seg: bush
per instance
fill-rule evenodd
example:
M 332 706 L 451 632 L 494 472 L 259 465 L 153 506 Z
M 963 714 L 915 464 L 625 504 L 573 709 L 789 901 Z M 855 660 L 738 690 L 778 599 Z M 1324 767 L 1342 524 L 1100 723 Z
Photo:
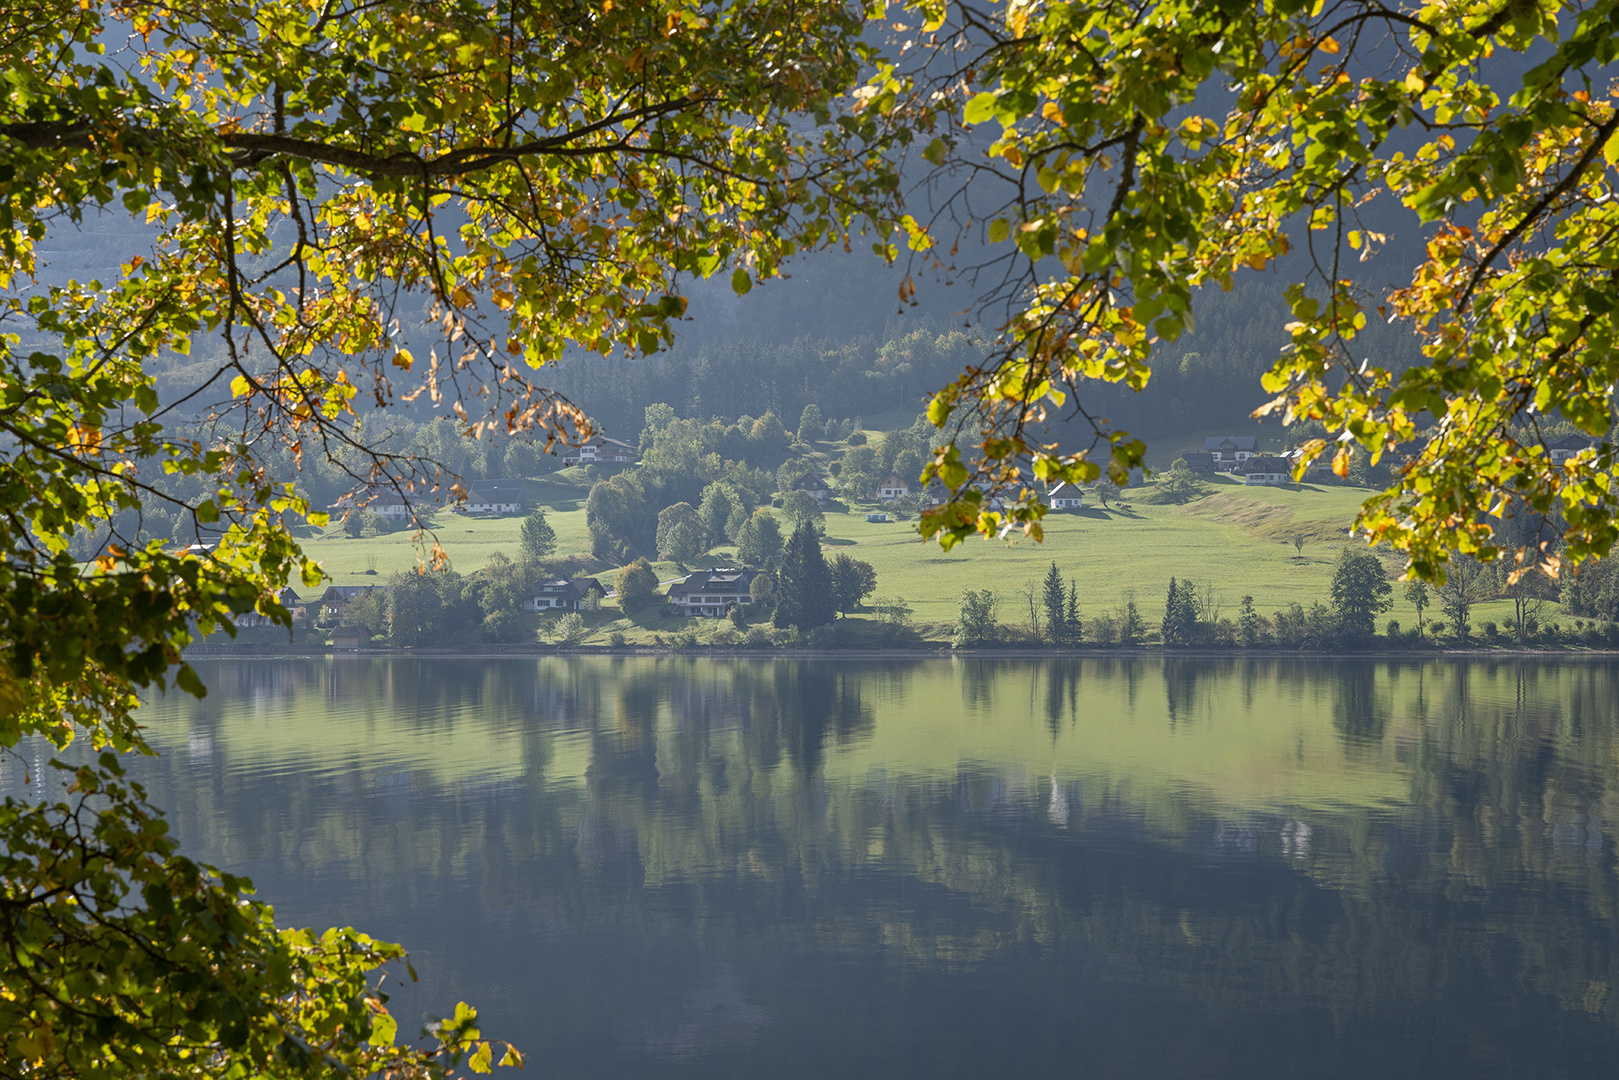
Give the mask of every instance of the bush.
M 1491 644 L 1496 644 L 1500 636 L 1498 625 L 1493 621 L 1485 621 L 1482 627 L 1484 637 L 1486 641 Z
M 811 647 L 818 648 L 824 648 L 836 646 L 839 636 L 837 624 L 825 624 L 810 629 L 805 636 L 805 643 Z
M 1434 620 L 1429 624 L 1431 632 L 1435 639 L 1442 637 L 1446 631 L 1448 625 L 1442 620 Z
M 866 434 L 862 431 L 856 431 L 849 435 L 846 441 L 848 446 L 859 446 L 866 445 L 868 441 Z
M 623 632 L 616 629 L 609 634 L 608 640 L 610 645 L 616 648 L 625 646 L 628 640 Z
M 732 604 L 727 611 L 726 614 L 735 629 L 739 631 L 744 630 L 746 626 L 746 617 L 741 605 Z
M 762 625 L 757 625 L 750 628 L 747 632 L 744 639 L 745 644 L 750 647 L 767 647 L 773 645 L 773 639 L 769 628 Z
M 698 635 L 696 629 L 691 626 L 678 632 L 674 636 L 674 646 L 679 649 L 695 649 L 699 643 Z
M 734 629 L 727 627 L 715 632 L 711 638 L 711 643 L 716 645 L 729 646 L 737 645 L 742 640 L 742 636 Z
M 1402 634 L 1400 622 L 1396 619 L 1390 619 L 1387 623 L 1385 632 L 1390 643 L 1398 643 L 1401 639 Z
M 577 612 L 569 612 L 558 621 L 553 629 L 553 635 L 558 644 L 574 644 L 586 635 L 587 629 L 583 617 Z

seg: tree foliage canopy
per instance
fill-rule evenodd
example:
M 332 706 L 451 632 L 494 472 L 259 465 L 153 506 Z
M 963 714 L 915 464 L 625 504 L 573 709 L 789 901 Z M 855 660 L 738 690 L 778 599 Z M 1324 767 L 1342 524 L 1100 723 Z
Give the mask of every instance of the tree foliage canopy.
M 145 748 L 132 717 L 138 689 L 171 681 L 201 694 L 184 649 L 249 609 L 289 622 L 276 591 L 290 580 L 317 585 L 321 571 L 297 549 L 283 516 L 325 521 L 266 460 L 284 448 L 339 463 L 356 487 L 434 483 L 433 469 L 378 450 L 355 420 L 357 405 L 426 398 L 454 409 L 460 431 L 583 435 L 589 421 L 541 385 L 529 370 L 570 348 L 654 352 L 684 312 L 681 279 L 724 274 L 740 294 L 795 252 L 843 242 L 894 190 L 876 127 L 838 105 L 867 57 L 862 10 L 839 4 L 620 0 L 613 4 L 385 0 L 353 5 L 214 0 L 172 6 L 139 0 L 21 0 L 0 16 L 0 444 L 6 467 L 0 490 L 0 747 L 32 734 L 122 751 Z M 70 798 L 0 813 L 7 960 L 0 968 L 0 1068 L 56 1076 L 411 1074 L 491 1064 L 469 1009 L 444 1022 L 429 1052 L 399 1050 L 381 997 L 365 989 L 367 971 L 400 952 L 349 932 L 330 941 L 276 928 L 240 881 L 187 863 L 109 760 L 71 775 Z M 124 214 L 142 240 L 114 282 L 49 275 L 39 255 L 51 232 Z M 208 338 L 191 386 L 161 392 L 152 370 Z M 196 547 L 140 540 L 145 510 Z M 425 315 L 442 343 L 418 357 L 404 340 Z M 80 534 L 103 536 L 86 558 L 68 552 Z M 186 478 L 200 494 L 180 496 L 163 478 Z M 411 622 L 409 596 L 397 596 L 396 622 Z
M 923 529 L 947 542 L 1007 525 L 967 483 L 988 478 L 1027 495 L 1006 517 L 1039 535 L 1032 480 L 1122 478 L 1143 457 L 1140 442 L 1086 411 L 1086 383 L 1147 383 L 1155 344 L 1191 331 L 1193 291 L 1273 266 L 1290 277 L 1291 341 L 1264 380 L 1274 399 L 1266 411 L 1290 421 L 1321 420 L 1338 440 L 1307 445 L 1345 476 L 1354 458 L 1398 455 L 1392 486 L 1363 505 L 1358 528 L 1406 553 L 1415 574 L 1440 575 L 1452 549 L 1494 559 L 1504 551 L 1487 515 L 1516 500 L 1566 519 L 1564 559 L 1608 554 L 1617 535 L 1610 493 L 1619 273 L 1615 58 L 1619 56 L 1619 9 L 1612 0 L 1527 4 L 1497 0 L 1388 4 L 1378 0 L 1279 0 L 1256 7 L 1217 0 L 1007 4 L 912 0 L 911 54 L 875 75 L 872 100 L 896 120 L 931 132 L 921 156 L 935 168 L 928 214 L 908 225 L 913 249 L 939 253 L 962 231 L 988 244 L 977 270 L 992 273 L 1000 334 L 995 353 L 936 396 L 929 413 L 938 424 L 972 422 L 984 433 L 976 466 L 945 445 L 930 467 L 959 497 L 925 517 Z M 1401 371 L 1358 349 L 1368 318 L 1397 319 L 1421 340 L 1422 361 Z M 1411 252 L 1426 244 L 1397 287 L 1373 291 L 1359 264 L 1390 244 Z M 1064 411 L 1091 420 L 1096 440 L 1077 453 L 1040 440 L 1041 421 Z M 1566 463 L 1553 460 L 1541 432 L 1558 412 L 1597 444 Z M 1558 566 L 1554 548 L 1528 544 L 1523 565 Z

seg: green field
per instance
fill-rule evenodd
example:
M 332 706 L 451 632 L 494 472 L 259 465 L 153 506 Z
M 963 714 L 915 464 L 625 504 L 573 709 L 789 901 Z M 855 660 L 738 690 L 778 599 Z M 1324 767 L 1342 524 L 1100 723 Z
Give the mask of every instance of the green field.
M 1024 586 L 1041 578 L 1052 562 L 1079 587 L 1081 617 L 1113 611 L 1132 590 L 1148 623 L 1158 620 L 1169 577 L 1212 583 L 1227 616 L 1235 618 L 1241 595 L 1253 595 L 1257 609 L 1266 615 L 1291 603 L 1326 601 L 1334 563 L 1359 503 L 1370 494 L 1366 489 L 1319 485 L 1250 488 L 1224 475 L 1215 479 L 1208 497 L 1182 506 L 1152 505 L 1128 489 L 1131 511 L 1087 509 L 1047 515 L 1044 541 L 973 539 L 948 552 L 920 540 L 913 522 L 867 523 L 863 504 L 827 513 L 825 553 L 848 553 L 871 563 L 878 573 L 878 596 L 904 596 L 931 638 L 946 637 L 964 590 L 990 588 L 1001 598 L 1000 618 L 1008 623 L 1027 622 Z M 336 584 L 369 584 L 419 564 L 436 539 L 463 574 L 482 567 L 496 550 L 517 556 L 520 519 L 481 519 L 445 513 L 422 538 L 406 531 L 365 539 L 347 538 L 334 529 L 305 540 L 306 548 Z M 589 557 L 582 478 L 569 471 L 531 484 L 531 497 L 547 508 L 559 540 L 557 556 Z M 633 641 L 681 629 L 685 620 L 645 613 L 632 624 L 611 606 L 591 618 L 593 641 L 618 628 Z M 1506 619 L 1511 605 L 1500 601 L 1475 608 L 1474 625 Z M 1393 617 L 1411 626 L 1416 616 L 1396 585 Z M 701 558 L 699 566 L 727 565 L 735 553 L 722 547 Z M 672 563 L 655 563 L 661 581 L 677 578 L 683 572 Z M 1399 573 L 1399 561 L 1391 555 L 1384 560 L 1392 575 Z M 610 585 L 614 568 L 593 568 Z M 1296 535 L 1307 538 L 1301 554 L 1291 542 Z

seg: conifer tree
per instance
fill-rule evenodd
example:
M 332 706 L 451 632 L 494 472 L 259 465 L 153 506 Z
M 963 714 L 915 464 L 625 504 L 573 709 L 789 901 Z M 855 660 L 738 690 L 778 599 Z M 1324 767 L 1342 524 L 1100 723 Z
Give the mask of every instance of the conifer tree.
M 1050 642 L 1058 644 L 1066 643 L 1068 636 L 1066 595 L 1056 563 L 1053 561 L 1044 579 L 1041 597 L 1047 621 L 1047 637 Z
M 1067 603 L 1064 621 L 1064 627 L 1066 634 L 1065 644 L 1074 645 L 1080 644 L 1083 639 L 1083 627 L 1077 608 L 1077 586 L 1074 580 L 1070 578 L 1068 588 Z
M 1241 599 L 1241 604 L 1238 622 L 1239 637 L 1243 646 L 1252 648 L 1260 644 L 1264 631 L 1263 619 L 1254 608 L 1252 595 L 1243 595 Z
M 802 520 L 789 539 L 782 560 L 777 593 L 777 604 L 773 622 L 777 628 L 792 626 L 807 629 L 830 622 L 835 615 L 831 576 L 821 552 L 819 540 L 813 525 Z

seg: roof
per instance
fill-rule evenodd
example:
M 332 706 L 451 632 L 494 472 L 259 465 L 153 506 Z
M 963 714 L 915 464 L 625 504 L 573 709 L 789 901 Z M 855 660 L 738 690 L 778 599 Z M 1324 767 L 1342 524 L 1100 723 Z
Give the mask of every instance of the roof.
M 1048 490 L 1048 498 L 1083 498 L 1082 488 L 1075 484 L 1063 481 Z
M 605 594 L 605 588 L 594 578 L 585 577 L 572 579 L 553 579 L 541 582 L 534 590 L 534 595 L 567 595 L 580 600 L 593 591 Z
M 883 487 L 908 487 L 907 483 L 901 479 L 897 472 L 892 472 L 883 482 Z
M 1286 473 L 1291 471 L 1292 463 L 1281 458 L 1267 455 L 1250 458 L 1245 465 L 1248 472 L 1272 473 Z
M 344 586 L 334 586 L 329 587 L 321 596 L 321 601 L 328 601 L 337 600 L 345 603 L 381 587 L 376 585 Z
M 499 503 L 522 503 L 526 498 L 526 484 L 522 479 L 503 479 L 473 480 L 468 486 L 468 501 L 477 501 Z
M 1225 442 L 1230 442 L 1235 450 L 1252 451 L 1257 450 L 1257 436 L 1218 436 L 1205 439 L 1204 446 L 1205 451 L 1211 452 L 1220 450 Z
M 794 488 L 798 490 L 806 490 L 816 488 L 830 488 L 829 484 L 825 479 L 814 473 L 808 473 L 794 484 Z
M 1596 446 L 1599 440 L 1590 436 L 1577 433 L 1546 444 L 1547 448 L 1551 450 L 1581 451 Z
M 712 570 L 697 571 L 669 587 L 668 594 L 671 598 L 678 596 L 699 594 L 707 592 L 745 592 L 750 588 L 753 580 L 765 572 L 748 568 L 717 568 Z
M 601 435 L 598 435 L 589 440 L 586 445 L 590 445 L 599 447 L 608 446 L 617 447 L 634 452 L 637 448 L 629 443 Z

